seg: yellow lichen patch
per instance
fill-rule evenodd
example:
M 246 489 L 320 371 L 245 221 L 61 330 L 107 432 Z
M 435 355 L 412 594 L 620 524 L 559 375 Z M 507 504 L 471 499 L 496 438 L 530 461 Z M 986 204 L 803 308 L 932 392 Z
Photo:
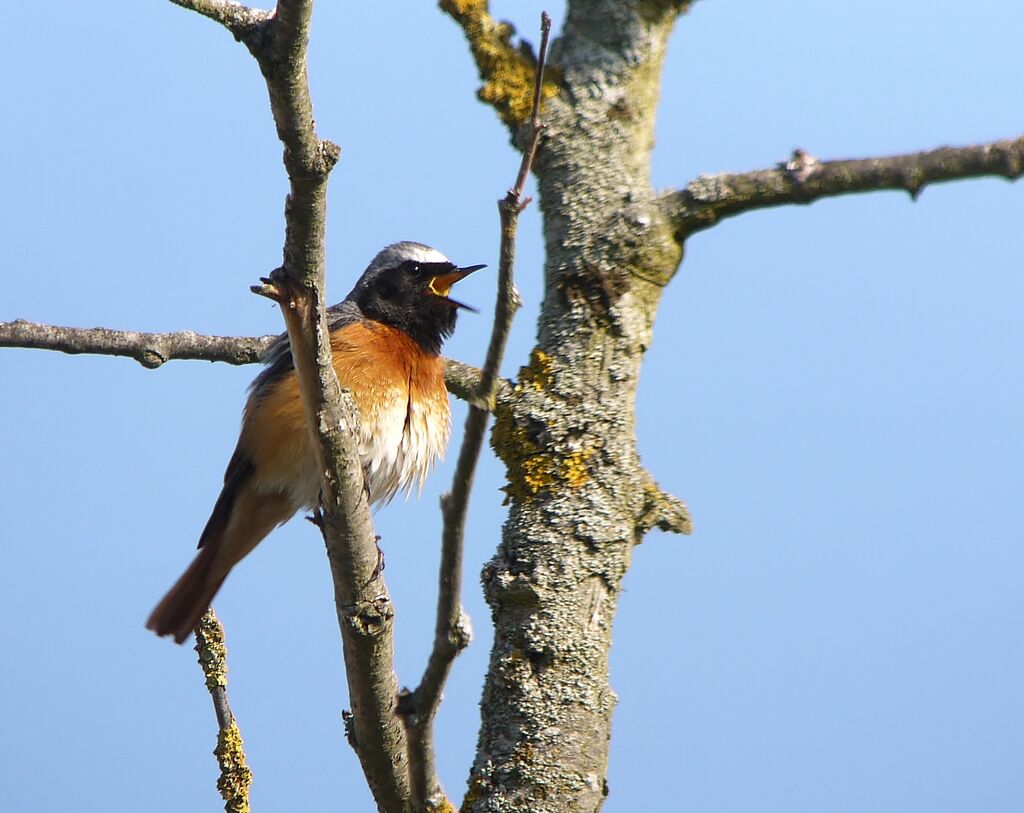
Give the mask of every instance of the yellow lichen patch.
M 498 23 L 489 15 L 487 0 L 441 0 L 440 7 L 457 21 L 464 30 L 484 85 L 478 90 L 478 98 L 493 106 L 506 124 L 517 125 L 527 122 L 531 115 L 535 67 L 533 60 L 510 43 L 515 29 L 507 23 Z M 558 91 L 557 83 L 550 78 L 542 85 L 542 101 L 555 96 Z M 551 77 L 550 68 L 544 73 Z
M 536 473 L 529 470 L 537 464 L 528 462 L 537 456 L 539 450 L 535 444 L 530 441 L 522 427 L 517 425 L 511 411 L 507 409 L 500 409 L 497 413 L 491 437 L 491 444 L 496 453 L 506 464 L 508 482 L 504 489 L 509 499 L 523 500 L 537 492 Z
M 525 458 L 522 462 L 522 480 L 530 494 L 535 494 L 543 490 L 550 489 L 555 483 L 554 471 L 555 467 L 552 458 L 539 454 Z
M 215 752 L 220 768 L 220 775 L 217 786 L 225 802 L 225 810 L 229 813 L 250 813 L 249 790 L 252 780 L 252 773 L 246 764 L 242 739 L 237 725 L 233 721 L 220 731 Z
M 540 448 L 529 436 L 525 429 L 517 423 L 510 410 L 502 409 L 497 414 L 491 439 L 492 446 L 500 458 L 505 462 L 507 471 L 507 484 L 503 489 L 510 500 L 525 501 L 542 492 L 550 492 L 562 486 L 574 489 L 582 487 L 589 479 L 587 462 L 592 450 L 584 450 L 563 454 Z
M 561 460 L 563 479 L 570 488 L 579 488 L 586 483 L 589 478 L 589 472 L 586 463 L 591 454 L 591 450 L 584 450 L 569 455 Z
M 540 392 L 548 388 L 552 380 L 552 359 L 548 354 L 538 348 L 531 350 L 530 363 L 520 369 L 520 385 L 532 387 L 535 391 Z
M 211 690 L 226 687 L 227 683 L 227 658 L 223 628 L 214 612 L 211 606 L 202 617 L 195 631 L 196 639 L 195 650 L 204 673 L 207 688 Z

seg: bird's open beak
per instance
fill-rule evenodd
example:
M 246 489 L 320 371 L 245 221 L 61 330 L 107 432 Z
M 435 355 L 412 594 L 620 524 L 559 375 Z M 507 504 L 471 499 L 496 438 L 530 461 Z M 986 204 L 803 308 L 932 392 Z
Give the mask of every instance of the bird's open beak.
M 428 288 L 431 293 L 446 299 L 455 306 L 477 313 L 477 309 L 452 299 L 449 296 L 451 288 L 457 283 L 472 273 L 487 266 L 485 265 L 475 265 L 455 269 L 445 274 L 439 275 L 431 279 Z

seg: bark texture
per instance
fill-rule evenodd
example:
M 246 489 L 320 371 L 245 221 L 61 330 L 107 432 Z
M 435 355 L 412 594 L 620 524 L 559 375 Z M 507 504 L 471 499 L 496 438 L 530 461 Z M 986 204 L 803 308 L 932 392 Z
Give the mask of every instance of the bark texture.
M 482 704 L 482 728 L 464 809 L 472 811 L 591 811 L 599 808 L 608 791 L 605 776 L 615 696 L 607 679 L 613 615 L 631 552 L 644 530 L 651 486 L 635 451 L 634 402 L 640 369 L 661 292 L 681 260 L 681 247 L 649 184 L 649 164 L 659 77 L 667 40 L 681 4 L 595 0 L 571 3 L 561 38 L 553 44 L 552 61 L 561 76 L 561 89 L 543 108 L 546 129 L 536 163 L 547 248 L 545 296 L 540 317 L 538 343 L 515 388 L 516 398 L 498 408 L 492 443 L 508 469 L 507 493 L 510 511 L 499 550 L 484 572 L 483 582 L 496 630 Z

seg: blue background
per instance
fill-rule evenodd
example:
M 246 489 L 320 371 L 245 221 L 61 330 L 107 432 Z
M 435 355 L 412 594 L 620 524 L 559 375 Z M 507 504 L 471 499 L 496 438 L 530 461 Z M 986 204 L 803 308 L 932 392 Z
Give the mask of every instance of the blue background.
M 606 811 L 1004 811 L 1024 809 L 1022 363 L 1024 355 L 1024 186 L 991 179 L 929 187 L 915 204 L 903 193 L 879 193 L 749 214 L 690 239 L 685 263 L 666 293 L 638 397 L 639 443 L 646 464 L 695 514 L 692 538 L 652 534 L 636 552 L 616 621 L 611 680 L 617 694 Z M 217 810 L 214 716 L 193 653 L 144 632 L 144 617 L 191 557 L 234 443 L 245 389 L 256 369 L 178 361 L 152 373 L 127 360 L 0 349 L 0 541 L 5 562 L 0 572 L 0 809 L 14 811 Z M 166 3 L 63 3 L 9 3 L 0 67 L 6 79 L 0 149 L 3 183 L 1 319 L 25 318 L 59 324 L 258 335 L 281 330 L 278 310 L 246 288 L 280 261 L 285 181 L 262 80 L 249 55 L 216 25 Z M 653 173 L 658 187 L 681 186 L 699 174 L 770 167 L 798 146 L 822 158 L 862 157 L 1015 136 L 1023 131 L 1020 42 L 1024 5 L 1009 2 L 701 3 L 679 22 L 666 64 Z M 331 182 L 328 254 L 331 299 L 340 299 L 378 248 L 399 238 L 430 242 L 460 263 L 496 263 L 498 199 L 519 165 L 493 112 L 474 100 L 477 78 L 459 29 L 430 4 L 319 4 L 314 20 L 310 72 L 319 132 L 344 148 Z M 278 531 L 241 566 L 216 601 L 230 641 L 230 695 L 255 773 L 254 810 L 373 809 L 339 717 L 347 702 L 328 569 L 319 535 L 298 519 Z M 477 574 L 496 546 L 501 519 L 501 465 L 486 454 L 469 521 L 465 600 L 477 637 L 455 668 L 437 728 L 443 782 L 460 799 L 475 746 L 479 696 L 490 640 Z M 377 517 L 397 612 L 397 668 L 403 685 L 417 682 L 430 645 L 439 531 L 438 494 L 449 484 L 454 451 L 418 501 L 395 502 Z M 517 274 L 524 298 L 504 372 L 513 377 L 529 353 L 541 291 L 541 222 L 535 205 L 523 217 Z M 464 283 L 460 297 L 485 309 L 462 320 L 448 354 L 478 364 L 489 328 L 494 279 L 485 272 Z M 492 3 L 534 42 L 540 2 Z

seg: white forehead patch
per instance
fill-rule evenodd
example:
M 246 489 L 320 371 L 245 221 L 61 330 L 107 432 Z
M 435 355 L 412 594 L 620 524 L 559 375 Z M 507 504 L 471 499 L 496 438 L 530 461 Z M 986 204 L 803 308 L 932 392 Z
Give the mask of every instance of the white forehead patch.
M 426 245 L 409 241 L 391 244 L 378 253 L 366 270 L 367 275 L 384 269 L 395 268 L 407 261 L 422 263 L 450 263 L 449 259 L 439 251 Z
M 409 242 L 396 245 L 405 256 L 405 258 L 424 263 L 447 263 L 451 261 L 443 254 L 439 251 L 431 247 L 422 244 Z

